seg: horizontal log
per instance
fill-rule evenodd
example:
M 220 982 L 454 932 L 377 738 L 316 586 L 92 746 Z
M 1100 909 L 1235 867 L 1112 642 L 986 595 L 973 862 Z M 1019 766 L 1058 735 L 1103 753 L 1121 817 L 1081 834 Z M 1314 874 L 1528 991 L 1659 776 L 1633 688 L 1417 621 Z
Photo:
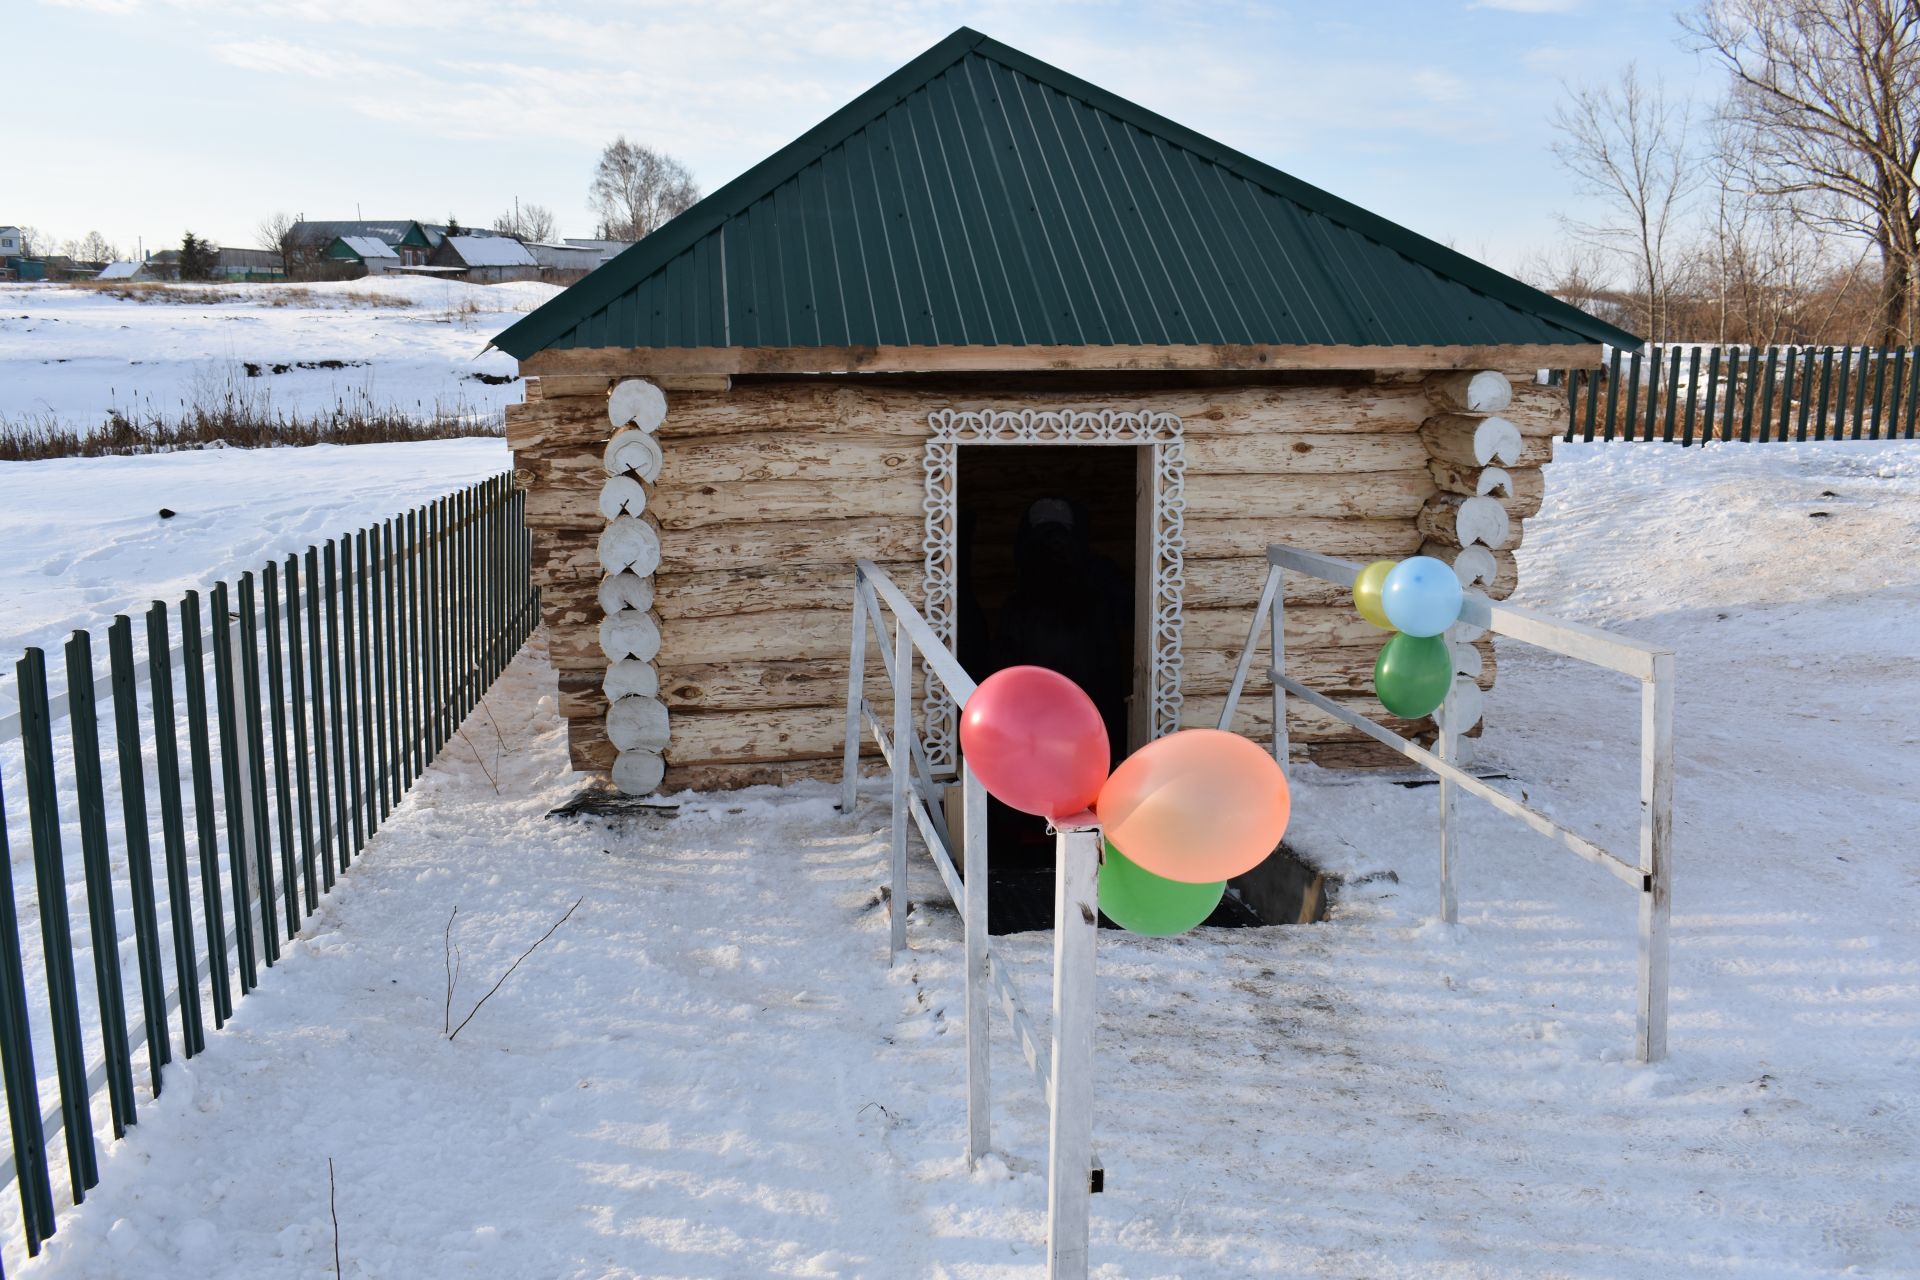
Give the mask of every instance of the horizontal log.
M 699 792 L 736 790 L 744 787 L 765 785 L 784 787 L 803 780 L 839 781 L 843 765 L 838 754 L 817 759 L 777 763 L 669 765 L 660 790 L 667 793 L 689 790 Z M 862 756 L 870 764 L 878 758 L 877 747 L 868 742 Z
M 1328 555 L 1364 561 L 1379 558 L 1397 558 L 1412 554 L 1422 537 L 1411 521 L 1379 520 L 1300 519 L 1289 521 L 1262 519 L 1191 519 L 1185 524 L 1186 556 L 1189 560 L 1240 558 L 1263 560 L 1269 543 L 1280 543 Z
M 1309 475 L 1203 475 L 1187 477 L 1184 487 L 1187 518 L 1264 518 L 1281 523 L 1302 519 L 1353 519 L 1411 521 L 1434 490 L 1433 479 L 1423 467 L 1402 471 Z
M 1186 608 L 1239 608 L 1251 613 L 1263 589 L 1267 567 L 1263 547 L 1259 555 L 1224 559 L 1187 559 L 1184 566 L 1183 600 Z M 1290 571 L 1284 576 L 1287 606 L 1349 604 L 1349 589 Z
M 720 617 L 799 607 L 851 610 L 854 575 L 851 564 L 741 568 L 723 567 L 685 572 L 662 572 L 654 580 L 657 590 L 656 608 L 665 619 Z M 924 603 L 923 561 L 917 559 L 880 565 L 916 606 Z
M 1524 436 L 1547 439 L 1550 450 L 1552 440 L 1564 436 L 1568 423 L 1568 406 L 1565 387 L 1542 384 L 1530 380 L 1514 384 L 1512 401 L 1502 414 L 1515 424 Z
M 844 737 L 844 708 L 825 706 L 809 708 L 767 708 L 741 711 L 681 712 L 674 716 L 672 740 L 665 755 L 670 764 L 730 762 L 774 762 L 831 757 L 842 752 Z
M 544 377 L 555 374 L 603 374 L 652 377 L 693 373 L 706 374 L 1062 370 L 1414 370 L 1587 368 L 1600 363 L 1599 344 L 1392 346 L 1195 344 L 1191 345 L 1031 345 L 637 348 L 548 348 L 519 362 L 523 373 Z
M 632 378 L 618 381 L 606 394 L 606 409 L 610 423 L 615 428 L 630 428 L 645 433 L 654 432 L 665 419 L 668 409 L 665 393 L 658 385 L 645 379 Z
M 600 687 L 609 701 L 629 696 L 659 697 L 661 685 L 659 673 L 652 663 L 634 659 L 623 659 L 610 662 Z
M 720 618 L 672 621 L 665 626 L 657 665 L 670 677 L 682 665 L 737 661 L 829 658 L 849 651 L 852 613 L 825 609 L 792 609 Z
M 1460 371 L 1430 375 L 1425 381 L 1424 389 L 1430 400 L 1444 411 L 1482 414 L 1502 412 L 1511 402 L 1513 393 L 1512 381 L 1504 374 L 1491 370 Z
M 1382 632 L 1365 621 L 1351 606 L 1328 606 L 1293 608 L 1286 610 L 1284 639 L 1290 654 L 1312 647 L 1376 646 L 1385 639 Z M 1181 648 L 1235 649 L 1244 644 L 1252 613 L 1250 608 L 1231 609 L 1187 609 L 1182 629 Z
M 659 788 L 665 777 L 664 757 L 658 750 L 646 748 L 621 750 L 615 758 L 611 771 L 611 780 L 617 790 L 626 795 L 641 796 L 652 794 Z
M 531 530 L 532 551 L 530 569 L 533 579 L 544 591 L 557 584 L 586 583 L 595 591 L 606 574 L 600 564 L 597 546 L 599 529 L 535 529 Z
M 1501 500 L 1487 497 L 1466 497 L 1454 494 L 1436 494 L 1420 509 L 1416 526 L 1427 540 L 1462 547 L 1478 544 L 1494 549 L 1507 545 L 1513 533 L 1513 525 Z
M 669 473 L 655 489 L 650 509 L 663 530 L 762 522 L 777 523 L 842 519 L 852 516 L 894 518 L 904 522 L 924 522 L 925 474 L 905 472 L 838 480 L 785 480 L 743 481 L 682 487 Z
M 922 554 L 924 519 L 859 517 L 831 520 L 719 525 L 663 532 L 663 565 L 667 572 L 694 566 L 730 566 L 748 568 L 824 565 L 850 571 L 854 560 L 865 558 L 881 562 L 911 561 Z
M 652 575 L 661 563 L 662 541 L 656 519 L 649 517 L 620 516 L 605 523 L 596 542 L 598 558 L 603 572 L 610 575 L 628 571 L 644 578 Z
M 1428 419 L 1419 432 L 1432 457 L 1465 466 L 1520 466 L 1524 447 L 1523 437 L 1515 425 L 1503 417 L 1487 417 L 1458 414 L 1442 414 Z
M 638 425 L 621 430 L 610 439 L 602 454 L 602 466 L 609 476 L 631 476 L 651 484 L 659 479 L 664 460 L 663 451 L 657 438 L 650 431 L 638 429 Z
M 661 698 L 672 710 L 744 710 L 760 707 L 843 706 L 847 690 L 848 654 L 817 659 L 773 660 L 750 659 L 682 665 L 670 671 L 661 687 Z M 884 669 L 877 646 L 869 644 L 866 666 L 868 698 L 885 698 Z M 924 679 L 916 679 L 916 688 L 924 689 Z
M 637 695 L 624 697 L 610 703 L 606 721 L 608 738 L 622 751 L 642 750 L 663 751 L 671 739 L 670 715 L 665 705 L 658 698 Z
M 1201 435 L 1187 434 L 1184 455 L 1188 478 L 1219 474 L 1294 475 L 1413 470 L 1426 462 L 1427 452 L 1417 433 L 1418 421 L 1408 420 L 1397 430 L 1373 433 L 1312 431 Z
M 1466 495 L 1486 495 L 1500 498 L 1510 516 L 1517 519 L 1530 517 L 1538 512 L 1543 502 L 1546 485 L 1544 471 L 1532 468 L 1478 467 L 1433 459 L 1428 462 L 1429 474 L 1442 492 Z
M 598 500 L 598 513 L 605 519 L 610 521 L 622 515 L 639 516 L 646 512 L 648 504 L 647 489 L 635 475 L 617 474 L 608 477 L 601 487 Z
M 618 379 L 602 375 L 582 375 L 554 374 L 542 376 L 531 376 L 526 379 L 527 387 L 543 398 L 578 396 L 596 396 L 605 398 Z M 666 392 L 726 392 L 730 386 L 730 378 L 717 375 L 688 375 L 677 377 L 663 375 L 649 379 Z
M 557 709 L 562 718 L 570 720 L 585 718 L 603 719 L 610 703 L 602 687 L 602 673 L 594 670 L 561 670 L 557 672 L 558 696 Z
M 654 607 L 657 592 L 655 578 L 625 571 L 605 577 L 595 593 L 595 602 L 602 613 L 612 614 L 625 610 L 647 611 Z
M 687 440 L 676 442 L 663 473 L 670 484 L 688 486 L 743 481 L 786 480 L 843 480 L 905 473 L 924 477 L 924 446 L 912 440 L 895 437 L 827 437 L 814 433 L 752 433 L 715 440 Z

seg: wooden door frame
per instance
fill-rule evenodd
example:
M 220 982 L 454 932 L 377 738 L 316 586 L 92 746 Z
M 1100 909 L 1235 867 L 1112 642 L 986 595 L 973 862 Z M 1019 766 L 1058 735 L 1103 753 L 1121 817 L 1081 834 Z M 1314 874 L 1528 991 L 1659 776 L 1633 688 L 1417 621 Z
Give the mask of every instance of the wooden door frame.
M 1152 411 L 975 411 L 944 409 L 930 413 L 924 464 L 926 478 L 924 559 L 925 611 L 930 624 L 950 650 L 955 640 L 958 448 L 963 445 L 1079 445 L 1137 447 L 1133 694 L 1129 706 L 1129 749 L 1178 729 L 1180 720 L 1184 578 L 1184 426 L 1178 415 Z M 922 735 L 930 766 L 940 774 L 957 769 L 954 711 L 931 672 L 922 706 Z

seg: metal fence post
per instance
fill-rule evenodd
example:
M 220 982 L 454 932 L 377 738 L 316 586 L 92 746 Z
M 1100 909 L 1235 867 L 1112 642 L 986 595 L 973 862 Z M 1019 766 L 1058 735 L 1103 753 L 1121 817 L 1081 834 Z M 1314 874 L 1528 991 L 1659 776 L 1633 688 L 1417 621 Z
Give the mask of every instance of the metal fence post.
M 324 649 L 321 640 L 322 613 L 318 548 L 310 545 L 304 553 L 306 600 L 306 639 L 313 752 L 312 768 L 315 790 L 314 817 L 319 836 L 318 851 L 323 892 L 333 888 L 335 867 L 333 848 L 334 830 L 331 817 L 328 763 L 329 744 L 337 758 L 338 740 L 330 742 L 327 729 Z M 317 899 L 309 883 L 309 909 Z
M 1098 873 L 1102 837 L 1098 827 L 1061 824 L 1056 839 L 1052 1049 L 1051 1054 L 1048 1193 L 1047 1274 L 1050 1280 L 1084 1280 L 1088 1271 L 1091 1193 L 1093 1085 L 1092 1062 L 1095 1015 L 1095 945 L 1098 928 Z M 1092 821 L 1091 813 L 1072 821 Z
M 169 922 L 176 962 L 183 1055 L 189 1059 L 204 1048 L 204 1020 L 192 920 L 190 874 L 187 858 L 167 607 L 155 600 L 146 615 L 150 686 L 153 704 L 156 776 L 160 799 L 169 906 Z
M 262 936 L 260 955 L 269 968 L 280 957 L 274 897 L 272 832 L 269 821 L 269 797 L 261 701 L 262 689 L 256 632 L 258 619 L 254 575 L 249 571 L 241 575 L 239 589 L 239 615 L 231 627 L 232 639 L 238 655 L 238 704 L 243 720 L 240 736 L 247 839 L 252 851 Z
M 1644 878 L 1639 909 L 1639 940 L 1637 1032 L 1638 1057 L 1644 1062 L 1656 1062 L 1666 1057 L 1669 981 L 1670 873 L 1674 769 L 1672 736 L 1674 657 L 1667 653 L 1654 656 L 1652 677 L 1642 685 L 1642 730 L 1640 854 Z
M 126 1127 L 136 1121 L 136 1110 L 106 824 L 103 771 L 99 747 L 96 696 L 89 632 L 75 631 L 65 646 L 69 708 L 69 723 L 86 901 L 103 1054 L 113 1136 L 123 1138 Z
M 893 676 L 893 732 L 891 768 L 892 794 L 892 832 L 890 883 L 890 965 L 907 946 L 908 888 L 907 833 L 908 797 L 912 773 L 911 743 L 914 731 L 912 726 L 913 644 L 902 622 L 896 617 Z
M 37 1255 L 42 1238 L 55 1230 L 55 1216 L 32 1043 L 11 859 L 0 856 L 0 1072 L 3 1076 L 16 1172 L 22 1205 L 22 1225 L 30 1255 Z M 0 795 L 0 849 L 9 849 L 4 795 Z
M 166 1019 L 166 987 L 158 936 L 158 924 L 130 620 L 122 614 L 115 617 L 108 631 L 110 665 L 125 846 L 152 1092 L 157 1098 L 162 1088 L 161 1067 L 172 1059 Z
M 857 801 L 860 742 L 862 735 L 862 704 L 864 695 L 865 642 L 867 628 L 865 598 L 861 588 L 859 570 L 855 574 L 851 647 L 849 667 L 840 808 L 843 814 L 852 814 Z
M 299 556 L 289 556 L 286 562 L 286 624 L 292 711 L 294 767 L 299 818 L 301 878 L 304 889 L 304 910 L 309 914 L 317 908 L 319 896 L 316 868 L 316 846 L 314 829 L 313 772 L 309 747 L 309 726 L 307 704 L 308 681 L 301 611 L 302 592 L 300 579 Z
M 230 973 L 227 967 L 226 928 L 221 893 L 205 683 L 204 640 L 198 594 L 190 590 L 184 594 L 180 607 L 183 665 L 188 707 L 188 719 L 201 896 L 211 993 L 217 1031 L 232 1012 Z
M 350 823 L 350 813 L 354 811 L 349 793 L 347 762 L 353 746 L 345 730 L 345 687 L 342 680 L 341 627 L 335 542 L 327 539 L 321 546 L 324 577 L 323 595 L 326 614 L 326 659 L 328 698 L 328 736 L 332 771 L 333 817 L 337 863 L 334 869 L 342 872 L 350 865 L 354 851 L 350 843 L 355 834 Z
M 986 788 L 962 758 L 963 815 L 962 819 L 966 1027 L 968 1110 L 968 1167 L 973 1169 L 990 1148 L 991 1126 L 991 1050 L 990 1029 L 988 808 Z
M 16 666 L 22 739 L 50 1021 L 53 1039 L 71 1187 L 76 1205 L 84 1201 L 86 1190 L 97 1183 L 97 1162 L 75 982 L 65 866 L 61 841 L 44 651 L 30 646 Z
M 286 935 L 291 940 L 300 927 L 297 884 L 298 877 L 293 815 L 296 796 L 290 777 L 285 674 L 278 565 L 270 560 L 262 571 L 269 702 L 272 728 L 274 781 Z M 263 894 L 263 908 L 271 894 Z
M 252 811 L 252 794 L 246 779 L 250 768 L 243 715 L 239 709 L 233 650 L 233 632 L 226 582 L 216 583 L 210 594 L 210 635 L 214 659 L 217 724 L 233 917 L 232 926 L 237 948 L 241 995 L 246 995 L 257 985 L 258 975 L 250 909 L 250 873 L 248 861 L 257 820 Z

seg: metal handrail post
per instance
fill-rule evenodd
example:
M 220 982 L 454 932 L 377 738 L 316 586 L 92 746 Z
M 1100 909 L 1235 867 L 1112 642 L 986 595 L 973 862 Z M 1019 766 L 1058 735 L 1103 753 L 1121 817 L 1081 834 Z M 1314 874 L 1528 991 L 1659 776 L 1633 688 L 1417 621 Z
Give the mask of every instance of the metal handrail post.
M 1666 1057 L 1669 971 L 1670 873 L 1674 771 L 1672 730 L 1674 659 L 1672 654 L 1655 655 L 1651 676 L 1642 685 L 1642 727 L 1640 865 L 1645 874 L 1640 897 L 1637 1022 L 1637 1050 L 1641 1062 L 1656 1062 Z
M 1457 923 L 1457 898 L 1453 876 L 1455 845 L 1454 835 L 1455 785 L 1445 774 L 1440 774 L 1438 790 L 1438 872 L 1441 921 L 1448 924 Z M 1451 689 L 1436 718 L 1435 756 L 1443 762 L 1455 762 L 1458 756 L 1458 735 L 1453 726 L 1454 696 Z
M 1092 1065 L 1095 1012 L 1095 946 L 1098 929 L 1098 879 L 1102 836 L 1092 813 L 1056 823 L 1052 1070 L 1049 1083 L 1049 1141 L 1047 1263 L 1048 1280 L 1084 1280 L 1088 1273 L 1091 1197 L 1093 1088 Z
M 857 800 L 860 743 L 862 730 L 860 718 L 864 689 L 866 626 L 865 596 L 860 587 L 860 576 L 856 570 L 854 590 L 853 617 L 846 712 L 840 808 L 843 813 L 852 814 Z
M 968 1109 L 967 1166 L 972 1170 L 990 1147 L 991 1117 L 991 1053 L 989 1011 L 990 978 L 989 973 L 988 811 L 986 787 L 962 757 L 963 814 L 962 818 L 966 1028 Z
M 894 665 L 892 675 L 893 715 L 893 753 L 890 765 L 892 788 L 892 812 L 890 882 L 890 936 L 889 965 L 907 948 L 908 882 L 907 851 L 908 795 L 912 776 L 911 755 L 905 746 L 912 738 L 913 640 L 898 615 L 895 624 Z
M 1269 587 L 1271 592 L 1269 608 L 1270 655 L 1273 670 L 1285 672 L 1285 579 L 1283 566 L 1275 565 L 1270 568 Z M 1286 717 L 1286 688 L 1275 680 L 1271 685 L 1273 732 L 1273 755 L 1284 776 L 1289 762 L 1290 746 Z

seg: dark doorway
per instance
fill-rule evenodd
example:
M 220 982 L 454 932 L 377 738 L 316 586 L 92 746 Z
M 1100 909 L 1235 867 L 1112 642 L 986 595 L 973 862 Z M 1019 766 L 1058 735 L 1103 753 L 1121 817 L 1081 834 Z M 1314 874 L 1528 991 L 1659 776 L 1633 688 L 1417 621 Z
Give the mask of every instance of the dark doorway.
M 957 450 L 956 503 L 957 531 L 956 656 L 977 681 L 1009 665 L 1038 665 L 1064 673 L 1090 695 L 1107 723 L 1111 761 L 1116 764 L 1126 755 L 1128 708 L 1134 669 L 1133 591 L 1136 549 L 1138 447 L 1100 446 L 963 446 Z M 989 800 L 994 878 L 1043 879 L 1050 902 L 1053 846 L 1044 821 Z
M 1111 760 L 1116 766 L 1129 751 L 1129 706 L 1142 692 L 1135 631 L 1143 515 L 1138 504 L 1140 469 L 1150 463 L 1141 446 L 999 445 L 957 449 L 955 622 L 956 656 L 976 681 L 1010 665 L 1033 664 L 1061 671 L 1089 693 L 1107 723 Z M 1054 843 L 1044 821 L 989 800 L 989 924 L 994 934 L 1052 928 Z M 1242 927 L 1263 922 L 1238 892 L 1230 891 L 1207 924 Z

